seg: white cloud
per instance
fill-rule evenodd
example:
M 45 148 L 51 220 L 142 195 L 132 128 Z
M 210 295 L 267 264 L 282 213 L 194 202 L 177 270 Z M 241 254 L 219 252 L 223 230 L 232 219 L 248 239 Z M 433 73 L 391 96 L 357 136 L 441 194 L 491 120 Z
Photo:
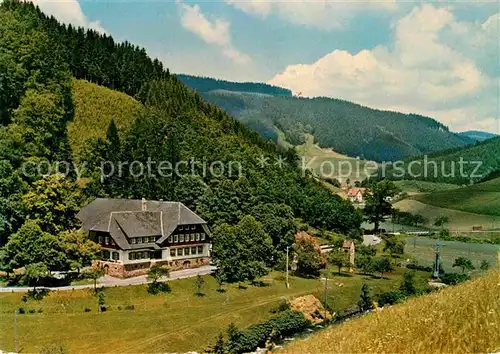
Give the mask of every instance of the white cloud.
M 57 19 L 62 22 L 95 30 L 102 33 L 106 33 L 106 30 L 101 26 L 99 21 L 89 21 L 83 12 L 80 5 L 77 0 L 31 0 L 36 5 L 38 5 L 43 12 L 49 15 L 53 15 Z
M 275 14 L 281 18 L 295 24 L 300 25 L 328 30 L 344 27 L 347 23 L 351 21 L 356 13 L 363 10 L 371 11 L 380 9 L 385 10 L 392 10 L 396 9 L 396 0 L 353 0 L 349 1 L 343 0 L 321 0 L 323 1 L 312 0 L 223 0 L 228 4 L 246 13 L 252 14 L 264 18 L 271 14 Z
M 181 23 L 184 28 L 201 38 L 205 42 L 220 47 L 223 55 L 235 62 L 241 64 L 245 64 L 250 61 L 250 57 L 246 54 L 238 51 L 233 47 L 230 32 L 230 23 L 223 19 L 216 18 L 211 21 L 201 11 L 200 7 L 196 4 L 192 6 L 183 3 L 179 3 L 181 11 Z
M 499 133 L 498 117 L 500 119 L 498 90 L 500 77 L 498 31 L 499 15 L 494 15 L 483 23 L 458 22 L 449 9 L 435 7 L 431 5 L 422 5 L 397 22 L 394 28 L 394 42 L 387 46 L 380 46 L 354 54 L 341 50 L 336 50 L 324 56 L 314 63 L 291 65 L 271 79 L 268 83 L 289 88 L 306 96 L 327 96 L 341 98 L 377 108 L 424 114 L 437 118 L 458 131 L 478 127 Z M 485 57 L 483 52 L 489 52 L 493 56 Z

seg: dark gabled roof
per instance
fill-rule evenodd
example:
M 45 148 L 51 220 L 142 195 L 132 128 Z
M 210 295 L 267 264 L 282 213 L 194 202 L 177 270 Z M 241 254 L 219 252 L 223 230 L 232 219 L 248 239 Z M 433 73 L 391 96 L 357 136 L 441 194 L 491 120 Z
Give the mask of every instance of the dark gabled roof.
M 128 238 L 132 237 L 155 236 L 161 236 L 157 243 L 162 244 L 172 233 L 178 225 L 187 225 L 199 224 L 203 225 L 204 230 L 208 232 L 205 221 L 180 202 L 144 201 L 146 207 L 146 211 L 142 210 L 143 200 L 113 199 L 104 199 L 98 198 L 82 209 L 76 216 L 82 221 L 84 229 L 92 231 L 109 232 L 119 247 L 125 249 L 138 248 L 128 242 Z M 140 248 L 157 248 L 158 246 L 154 244 L 148 246 L 141 243 Z

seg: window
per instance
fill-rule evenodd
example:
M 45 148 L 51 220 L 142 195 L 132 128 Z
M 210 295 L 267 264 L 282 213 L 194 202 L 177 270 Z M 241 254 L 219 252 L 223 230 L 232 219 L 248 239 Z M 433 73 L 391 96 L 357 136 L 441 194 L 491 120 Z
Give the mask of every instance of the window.
M 156 239 L 154 236 L 150 236 L 149 238 L 149 242 L 152 243 L 153 243 L 157 240 Z
M 119 260 L 119 253 L 117 252 L 113 252 L 112 255 L 112 259 L 115 260 Z
M 192 255 L 196 255 L 197 251 L 197 247 L 191 247 L 191 253 Z
M 195 241 L 195 234 L 191 234 L 191 241 Z
M 177 256 L 182 256 L 183 254 L 183 249 L 182 248 L 178 248 L 177 251 Z
M 110 259 L 110 252 L 106 250 L 105 249 L 102 253 L 103 259 Z
M 191 248 L 188 247 L 184 248 L 184 255 L 188 256 L 189 254 L 190 256 L 190 249 Z
M 196 226 L 195 225 L 191 225 L 191 230 L 195 230 L 196 228 Z
M 174 235 L 174 243 L 178 243 L 178 235 Z
M 98 236 L 98 243 L 102 244 L 103 242 L 103 236 Z
M 182 233 L 179 238 L 179 242 L 184 242 L 184 236 Z
M 168 243 L 172 243 L 173 242 L 173 238 L 174 237 L 170 236 L 168 238 Z
M 171 257 L 175 257 L 176 255 L 176 249 L 170 249 L 170 255 Z
M 196 235 L 196 241 L 199 241 L 200 239 L 200 235 L 198 232 Z
M 206 237 L 205 233 L 201 233 L 201 240 L 204 241 L 205 239 L 205 235 Z
M 129 261 L 130 260 L 134 260 L 135 258 L 135 253 L 129 253 L 128 256 Z
M 115 246 L 116 245 L 113 239 L 112 240 L 112 237 L 110 241 L 111 245 Z
M 131 244 L 136 244 L 137 241 L 136 238 L 131 238 Z
M 198 254 L 203 254 L 203 246 L 197 246 L 198 250 Z
M 183 230 L 183 226 L 181 225 L 180 224 L 178 229 L 180 230 Z

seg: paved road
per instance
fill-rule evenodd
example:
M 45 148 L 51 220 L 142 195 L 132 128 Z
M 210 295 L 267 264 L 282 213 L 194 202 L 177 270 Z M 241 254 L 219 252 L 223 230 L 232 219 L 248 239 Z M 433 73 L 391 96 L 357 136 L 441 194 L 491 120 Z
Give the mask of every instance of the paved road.
M 106 275 L 98 280 L 98 287 L 107 287 L 124 286 L 145 284 L 148 283 L 147 277 L 145 275 L 131 278 L 123 279 L 116 278 Z M 181 270 L 177 271 L 172 271 L 169 278 L 161 279 L 164 281 L 194 277 L 198 275 L 204 275 L 212 273 L 216 268 L 212 266 L 204 266 L 199 268 Z M 51 290 L 69 290 L 93 288 L 93 284 L 82 285 L 68 286 L 49 288 Z M 33 287 L 0 287 L 0 293 L 11 292 L 26 292 Z

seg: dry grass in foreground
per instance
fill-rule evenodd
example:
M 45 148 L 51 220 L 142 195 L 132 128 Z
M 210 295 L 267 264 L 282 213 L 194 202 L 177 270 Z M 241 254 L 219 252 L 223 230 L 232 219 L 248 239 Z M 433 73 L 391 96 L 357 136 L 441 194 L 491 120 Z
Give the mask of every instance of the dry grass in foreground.
M 487 276 L 432 294 L 413 299 L 403 304 L 397 305 L 352 321 L 325 330 L 305 339 L 292 343 L 284 348 L 280 353 L 440 353 L 494 353 L 500 351 L 500 270 L 492 270 Z

